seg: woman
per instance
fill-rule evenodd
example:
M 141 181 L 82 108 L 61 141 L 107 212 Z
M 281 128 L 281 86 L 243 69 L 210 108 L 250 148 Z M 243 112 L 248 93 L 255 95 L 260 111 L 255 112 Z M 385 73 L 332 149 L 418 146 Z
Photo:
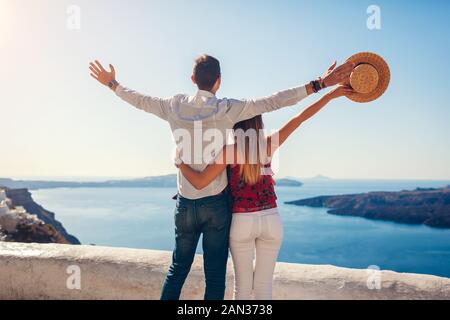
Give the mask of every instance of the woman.
M 243 141 L 224 147 L 214 163 L 209 165 L 203 172 L 197 172 L 187 165 L 182 163 L 179 167 L 186 179 L 197 189 L 202 189 L 208 185 L 229 166 L 229 186 L 231 191 L 233 216 L 230 233 L 230 246 L 235 272 L 235 300 L 249 300 L 253 288 L 256 300 L 267 300 L 272 298 L 272 283 L 274 270 L 283 236 L 283 226 L 277 209 L 276 196 L 274 188 L 274 181 L 270 172 L 270 160 L 273 154 L 300 125 L 314 115 L 330 101 L 351 92 L 350 87 L 340 86 L 325 95 L 319 100 L 287 122 L 281 129 L 263 140 L 257 139 L 255 148 L 251 148 L 251 139 L 246 136 Z M 237 123 L 234 128 L 236 137 L 238 132 L 247 133 L 251 130 L 256 130 L 256 138 L 263 125 L 261 115 L 257 117 Z M 265 151 L 266 157 L 262 156 L 260 151 Z M 255 251 L 257 262 L 253 263 Z

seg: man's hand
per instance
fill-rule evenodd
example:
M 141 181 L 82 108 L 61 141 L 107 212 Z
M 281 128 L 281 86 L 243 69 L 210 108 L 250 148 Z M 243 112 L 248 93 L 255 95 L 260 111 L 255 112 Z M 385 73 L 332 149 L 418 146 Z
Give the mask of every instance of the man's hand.
M 114 67 L 110 64 L 109 66 L 110 70 L 109 72 L 105 70 L 99 61 L 95 60 L 95 63 L 90 62 L 90 66 L 89 68 L 91 72 L 91 76 L 102 84 L 106 86 L 108 86 L 111 82 L 112 81 L 116 79 L 116 75 Z M 115 90 L 116 85 L 111 89 Z
M 329 68 L 322 78 L 322 87 L 324 88 L 332 86 L 339 84 L 344 84 L 349 83 L 349 77 L 353 70 L 356 65 L 352 62 L 347 62 L 343 64 L 336 68 L 336 60 Z

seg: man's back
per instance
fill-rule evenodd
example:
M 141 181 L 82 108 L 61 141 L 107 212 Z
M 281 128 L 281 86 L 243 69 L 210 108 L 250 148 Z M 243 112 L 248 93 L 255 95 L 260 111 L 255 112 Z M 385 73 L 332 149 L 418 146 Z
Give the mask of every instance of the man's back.
M 198 171 L 203 171 L 206 167 L 216 156 L 226 143 L 227 132 L 233 128 L 235 122 L 227 115 L 227 109 L 231 102 L 227 99 L 219 99 L 213 94 L 207 91 L 199 90 L 196 95 L 192 96 L 183 95 L 175 96 L 171 103 L 171 109 L 172 111 L 167 119 L 171 127 L 174 139 L 177 144 L 178 150 L 182 151 L 182 158 L 183 162 L 189 164 L 194 169 Z M 202 190 L 196 190 L 182 174 L 181 171 L 178 171 L 178 190 L 181 195 L 189 199 L 197 199 L 217 194 L 224 190 L 228 184 L 226 172 L 222 172 L 214 181 Z
M 236 123 L 253 117 L 262 113 L 276 110 L 282 107 L 295 104 L 308 95 L 304 86 L 282 91 L 264 98 L 255 100 L 219 99 L 211 92 L 200 90 L 193 96 L 182 94 L 163 99 L 143 95 L 119 85 L 116 90 L 116 94 L 125 101 L 138 108 L 156 115 L 170 124 L 174 139 L 182 153 L 183 162 L 190 165 L 194 170 L 203 171 L 207 165 L 213 161 L 218 153 L 226 143 L 227 135 Z M 225 189 L 228 183 L 226 172 L 222 172 L 211 184 L 201 190 L 196 190 L 182 174 L 179 170 L 178 175 L 178 190 L 181 196 L 190 199 L 197 199 L 218 194 Z

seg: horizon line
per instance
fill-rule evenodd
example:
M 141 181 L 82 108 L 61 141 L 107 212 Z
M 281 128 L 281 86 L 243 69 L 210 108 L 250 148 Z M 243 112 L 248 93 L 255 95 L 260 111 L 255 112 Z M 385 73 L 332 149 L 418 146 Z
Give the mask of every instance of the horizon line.
M 25 180 L 56 181 L 72 182 L 70 179 L 76 179 L 73 182 L 84 182 L 83 179 L 92 180 L 87 182 L 97 182 L 111 180 L 119 180 L 138 179 L 176 175 L 176 173 L 169 173 L 165 174 L 154 175 L 132 176 L 81 176 L 83 175 L 71 176 L 57 175 L 53 176 L 37 175 L 17 176 L 19 175 L 7 176 L 0 176 L 0 179 Z M 360 177 L 340 177 L 336 178 L 319 174 L 318 175 L 306 177 L 287 176 L 283 176 L 277 179 L 287 179 L 308 180 L 325 180 L 368 181 L 417 181 L 450 182 L 450 178 L 442 178 L 438 179 L 434 178 L 382 178 Z

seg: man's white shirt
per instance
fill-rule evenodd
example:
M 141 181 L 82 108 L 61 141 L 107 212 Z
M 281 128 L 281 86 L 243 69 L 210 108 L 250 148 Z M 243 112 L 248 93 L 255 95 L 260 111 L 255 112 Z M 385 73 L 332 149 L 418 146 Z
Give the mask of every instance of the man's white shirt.
M 168 98 L 159 98 L 141 94 L 135 91 L 119 85 L 116 90 L 116 95 L 133 106 L 146 112 L 151 113 L 168 122 L 172 131 L 174 140 L 178 142 L 187 136 L 191 137 L 190 148 L 192 159 L 188 164 L 196 171 L 203 171 L 209 163 L 204 155 L 204 151 L 210 150 L 212 144 L 215 150 L 221 150 L 226 143 L 227 134 L 237 122 L 249 119 L 261 114 L 277 110 L 283 107 L 291 106 L 296 104 L 308 95 L 305 86 L 301 86 L 279 92 L 267 97 L 256 99 L 219 99 L 211 92 L 200 90 L 193 96 L 181 94 Z M 180 195 L 189 199 L 197 199 L 218 194 L 224 190 L 228 184 L 226 171 L 222 172 L 215 180 L 202 190 L 195 189 L 178 169 L 177 185 Z M 186 146 L 185 140 L 182 146 Z M 217 133 L 207 134 L 215 131 Z

